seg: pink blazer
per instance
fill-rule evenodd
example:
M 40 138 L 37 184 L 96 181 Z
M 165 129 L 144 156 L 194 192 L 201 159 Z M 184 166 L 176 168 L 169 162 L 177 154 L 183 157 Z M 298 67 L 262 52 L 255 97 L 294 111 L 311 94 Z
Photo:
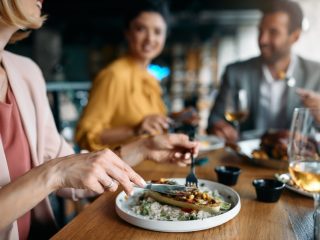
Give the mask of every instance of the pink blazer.
M 6 70 L 8 78 L 19 108 L 23 124 L 29 143 L 31 154 L 33 167 L 37 166 L 53 158 L 69 155 L 73 153 L 72 149 L 63 139 L 59 134 L 56 128 L 46 95 L 46 85 L 42 74 L 38 66 L 31 60 L 25 57 L 19 56 L 6 51 L 3 54 L 3 65 Z M 55 224 L 52 210 L 50 206 L 48 198 L 46 198 L 37 205 L 33 210 L 34 218 L 43 224 Z M 10 180 L 6 158 L 5 158 L 3 146 L 0 139 L 0 188 L 10 182 Z M 14 221 L 7 229 L 0 231 L 0 239 L 18 239 L 17 225 Z M 69 191 L 69 195 L 75 191 Z

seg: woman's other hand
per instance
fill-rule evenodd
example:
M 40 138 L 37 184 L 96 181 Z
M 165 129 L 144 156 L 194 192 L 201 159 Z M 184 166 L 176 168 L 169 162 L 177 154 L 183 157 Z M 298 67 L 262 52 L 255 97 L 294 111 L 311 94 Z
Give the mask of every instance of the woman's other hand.
M 186 108 L 181 111 L 177 112 L 172 112 L 169 116 L 171 120 L 177 123 L 190 125 L 195 126 L 199 125 L 200 119 L 200 117 L 198 113 L 195 108 L 191 107 L 187 107 L 189 108 Z
M 182 134 L 166 134 L 162 135 L 158 135 L 147 138 L 141 139 L 139 141 L 133 142 L 122 147 L 121 155 L 125 161 L 132 165 L 136 165 L 141 161 L 145 159 L 152 160 L 158 162 L 169 162 L 177 164 L 180 166 L 185 166 L 191 162 L 191 155 L 192 153 L 195 157 L 198 153 L 199 149 L 199 143 L 195 141 L 190 141 L 187 135 Z
M 72 155 L 55 160 L 54 174 L 54 178 L 56 189 L 68 187 L 74 188 L 91 190 L 100 194 L 106 191 L 116 191 L 118 187 L 118 183 L 122 185 L 127 195 L 131 195 L 133 188 L 133 183 L 141 186 L 145 185 L 145 181 L 114 153 L 110 150 L 105 150 L 84 154 Z
M 169 127 L 169 125 L 170 119 L 167 117 L 162 115 L 154 114 L 155 115 L 150 115 L 144 118 L 141 123 L 137 126 L 136 131 L 137 135 L 148 134 L 152 135 L 164 133 Z
M 183 134 L 167 134 L 163 135 L 158 135 L 153 137 L 145 143 L 146 147 L 146 159 L 153 160 L 157 162 L 168 162 L 175 163 L 181 166 L 185 166 L 191 163 L 191 153 L 195 156 L 198 155 L 199 147 L 199 143 L 195 141 L 190 141 L 188 136 Z

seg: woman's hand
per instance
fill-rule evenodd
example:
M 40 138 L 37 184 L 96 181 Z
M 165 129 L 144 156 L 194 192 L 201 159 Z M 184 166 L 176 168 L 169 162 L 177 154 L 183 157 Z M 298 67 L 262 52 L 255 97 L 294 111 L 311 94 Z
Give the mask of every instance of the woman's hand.
M 158 162 L 168 162 L 177 164 L 180 166 L 185 166 L 191 162 L 191 155 L 192 153 L 195 157 L 198 153 L 199 149 L 199 142 L 194 142 L 189 140 L 188 136 L 181 134 L 166 134 L 162 135 L 158 135 L 147 138 L 141 139 L 135 142 L 129 144 L 122 147 L 121 155 L 125 161 L 132 165 L 136 165 L 141 161 L 146 159 L 152 160 Z
M 145 184 L 144 180 L 136 173 L 124 162 L 115 154 L 110 150 L 103 150 L 101 151 L 83 154 L 73 155 L 58 159 L 55 161 L 53 180 L 54 178 L 56 189 L 67 187 L 91 190 L 101 194 L 106 190 L 109 191 L 116 191 L 118 187 L 118 183 L 122 185 L 127 195 L 131 195 L 133 188 L 133 183 L 142 186 Z
M 169 127 L 169 125 L 170 119 L 167 117 L 162 115 L 154 114 L 155 115 L 150 115 L 144 118 L 141 123 L 137 126 L 136 131 L 137 135 L 148 134 L 152 135 L 164 133 Z
M 198 113 L 195 108 L 191 107 L 189 107 L 182 110 L 183 111 L 176 112 L 172 112 L 169 116 L 172 121 L 176 123 L 185 124 L 195 126 L 199 125 L 200 119 L 200 117 Z
M 181 166 L 185 166 L 191 163 L 191 155 L 192 153 L 195 157 L 198 153 L 199 149 L 199 142 L 190 141 L 188 136 L 183 134 L 167 134 L 163 135 L 158 135 L 151 138 L 145 141 L 145 158 L 148 159 L 153 160 L 157 162 L 168 162 L 175 163 Z
M 52 192 L 62 188 L 74 188 L 91 190 L 102 194 L 105 190 L 110 191 L 114 191 L 118 188 L 118 183 L 123 186 L 127 195 L 131 195 L 133 191 L 133 183 L 142 186 L 145 184 L 144 180 L 110 150 L 104 150 L 102 151 L 84 154 L 78 154 L 50 160 L 43 164 L 30 170 L 25 174 L 15 180 L 0 188 L 0 211 L 2 215 L 0 219 L 0 231 L 6 227 L 15 220 L 34 207 Z

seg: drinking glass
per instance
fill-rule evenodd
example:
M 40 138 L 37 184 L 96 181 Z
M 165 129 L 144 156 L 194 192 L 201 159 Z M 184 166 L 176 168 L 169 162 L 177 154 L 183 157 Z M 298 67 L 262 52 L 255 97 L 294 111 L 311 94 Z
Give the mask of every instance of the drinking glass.
M 314 217 L 314 233 L 315 239 L 320 239 L 319 230 L 320 232 L 320 154 L 320 109 L 300 108 L 296 108 L 294 111 L 291 127 L 288 147 L 289 165 L 289 171 L 292 179 L 296 185 L 305 190 L 313 193 L 315 210 Z
M 232 122 L 235 127 L 239 137 L 240 137 L 240 123 L 246 120 L 248 116 L 249 112 L 248 107 L 248 102 L 247 93 L 245 89 L 240 89 L 238 90 L 231 90 L 227 92 L 226 103 L 225 113 L 225 117 L 227 121 Z

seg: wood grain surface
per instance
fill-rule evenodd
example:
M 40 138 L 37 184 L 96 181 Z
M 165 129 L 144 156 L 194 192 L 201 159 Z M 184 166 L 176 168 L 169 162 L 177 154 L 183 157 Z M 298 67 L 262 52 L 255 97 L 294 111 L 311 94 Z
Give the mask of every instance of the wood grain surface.
M 252 184 L 253 179 L 258 178 L 273 178 L 274 174 L 280 171 L 252 165 L 244 160 L 238 158 L 222 149 L 207 154 L 210 160 L 209 163 L 196 169 L 196 173 L 198 178 L 217 181 L 216 175 L 214 171 L 214 166 L 221 165 L 232 165 L 240 167 L 242 171 L 238 181 L 237 185 L 233 187 L 239 194 L 241 199 L 241 209 L 239 214 L 232 220 L 220 226 L 206 230 L 196 232 L 184 233 L 168 233 L 156 232 L 139 228 L 129 224 L 118 217 L 115 211 L 115 199 L 118 193 L 105 193 L 97 199 L 73 220 L 56 234 L 52 239 L 84 239 L 89 240 L 108 239 L 155 240 L 166 239 L 164 240 L 209 239 L 221 240 L 224 239 L 244 239 L 248 240 L 265 239 L 312 239 L 313 227 L 312 215 L 313 209 L 313 199 L 299 195 L 289 190 L 284 191 L 279 201 L 275 203 L 265 203 L 257 201 L 255 190 Z M 173 165 L 159 164 L 150 161 L 146 161 L 133 168 L 147 180 L 156 179 L 163 177 L 168 178 L 172 177 L 174 178 L 185 177 L 190 169 L 182 168 Z

